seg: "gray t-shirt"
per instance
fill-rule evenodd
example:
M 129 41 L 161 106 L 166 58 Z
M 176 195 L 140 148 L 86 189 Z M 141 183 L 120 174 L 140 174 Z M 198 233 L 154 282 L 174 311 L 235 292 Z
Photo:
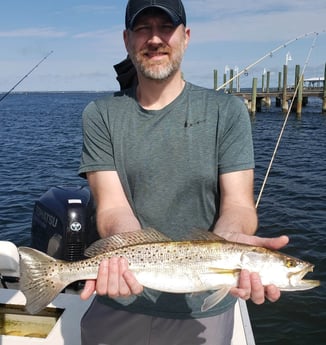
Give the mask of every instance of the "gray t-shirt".
M 85 172 L 111 170 L 117 171 L 129 202 L 142 227 L 152 227 L 172 238 L 180 238 L 193 228 L 212 229 L 218 217 L 219 201 L 218 177 L 221 174 L 254 168 L 253 148 L 249 115 L 242 101 L 238 98 L 186 83 L 184 90 L 173 102 L 160 110 L 145 110 L 137 102 L 134 89 L 116 93 L 90 103 L 86 108 L 83 115 L 84 143 L 81 164 L 79 171 L 81 176 L 85 176 Z M 170 317 L 204 317 L 222 312 L 232 305 L 234 300 L 228 297 L 221 303 L 204 314 L 200 312 L 200 298 L 186 298 L 171 294 L 162 294 L 156 304 L 139 299 L 127 307 L 128 310 Z

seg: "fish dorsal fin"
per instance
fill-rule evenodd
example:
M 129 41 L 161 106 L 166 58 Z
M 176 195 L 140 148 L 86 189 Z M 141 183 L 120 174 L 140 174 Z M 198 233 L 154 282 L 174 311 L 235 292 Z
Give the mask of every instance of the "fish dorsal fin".
M 185 234 L 182 234 L 180 240 L 187 241 L 224 241 L 226 240 L 212 232 L 211 231 L 202 229 L 195 228 L 190 230 Z
M 85 250 L 84 255 L 88 257 L 92 257 L 101 254 L 121 248 L 127 246 L 145 243 L 166 242 L 172 241 L 171 239 L 160 232 L 152 228 L 147 228 L 136 231 L 127 232 L 116 234 L 103 239 L 98 240 Z

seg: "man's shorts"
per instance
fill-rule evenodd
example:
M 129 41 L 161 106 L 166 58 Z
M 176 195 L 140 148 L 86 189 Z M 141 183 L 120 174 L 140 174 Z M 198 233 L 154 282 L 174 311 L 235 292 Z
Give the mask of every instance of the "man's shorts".
M 81 333 L 82 345 L 197 345 L 201 344 L 212 345 L 230 345 L 232 337 L 234 321 L 234 308 L 220 315 L 206 318 L 181 320 L 179 319 L 170 319 L 131 313 L 114 309 L 104 304 L 98 302 L 96 297 L 92 304 L 83 317 L 81 323 Z

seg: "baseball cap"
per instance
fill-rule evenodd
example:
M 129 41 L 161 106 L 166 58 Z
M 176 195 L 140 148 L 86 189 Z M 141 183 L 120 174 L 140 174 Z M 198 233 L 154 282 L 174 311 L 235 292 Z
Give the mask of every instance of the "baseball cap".
M 126 29 L 132 29 L 136 18 L 142 11 L 148 8 L 158 8 L 164 11 L 168 14 L 172 21 L 175 26 L 182 24 L 186 25 L 186 16 L 184 7 L 181 0 L 129 0 L 126 9 L 125 21 Z

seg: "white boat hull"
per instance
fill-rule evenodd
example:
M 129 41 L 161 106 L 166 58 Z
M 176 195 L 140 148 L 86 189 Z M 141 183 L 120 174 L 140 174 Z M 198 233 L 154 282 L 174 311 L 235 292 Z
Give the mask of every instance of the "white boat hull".
M 38 344 L 43 345 L 81 345 L 80 332 L 80 321 L 90 304 L 92 299 L 81 301 L 79 295 L 66 293 L 59 296 L 48 306 L 63 309 L 64 311 L 46 338 L 38 338 L 7 335 L 0 335 L 0 345 L 34 345 Z M 255 344 L 246 305 L 244 301 L 238 301 L 235 307 L 235 324 L 233 337 L 231 345 L 253 345 Z M 25 305 L 25 297 L 20 291 L 12 289 L 4 289 L 0 288 L 0 303 L 10 305 Z

